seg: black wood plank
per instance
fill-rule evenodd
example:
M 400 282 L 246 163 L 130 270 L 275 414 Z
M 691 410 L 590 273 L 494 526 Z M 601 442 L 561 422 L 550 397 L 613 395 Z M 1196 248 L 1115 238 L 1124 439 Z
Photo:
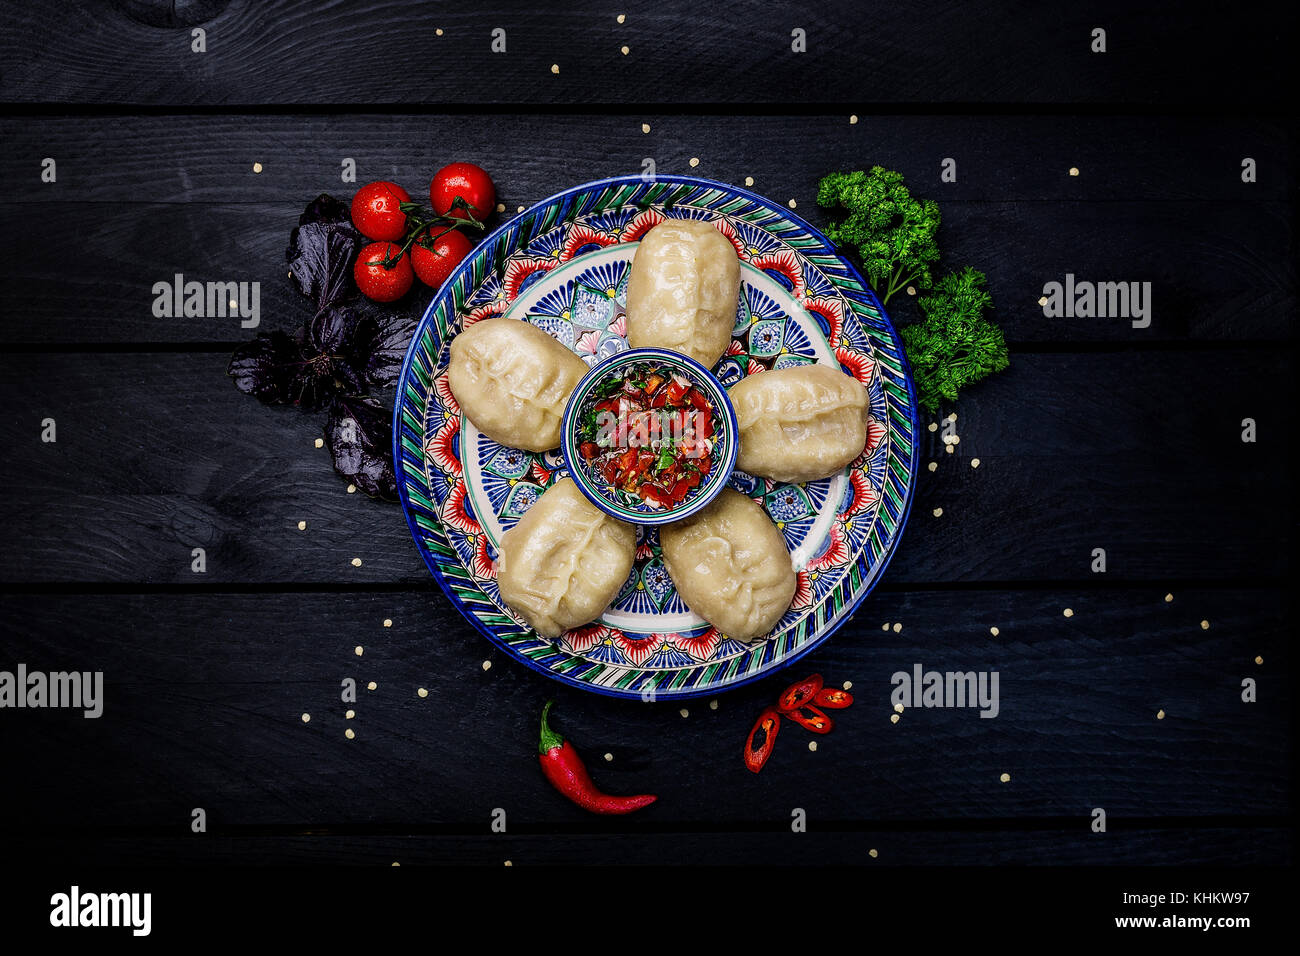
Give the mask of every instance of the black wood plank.
M 944 453 L 943 430 L 925 431 L 922 468 L 912 517 L 887 582 L 1084 580 L 1094 582 L 1279 578 L 1287 572 L 1293 503 L 1285 494 L 1287 433 L 1280 412 L 1295 369 L 1289 353 L 1226 349 L 1215 353 L 1127 352 L 1017 355 L 1008 371 L 970 390 L 961 402 L 955 454 Z M 224 354 L 11 355 L 0 364 L 0 440 L 9 451 L 0 514 L 9 544 L 0 555 L 0 580 L 11 582 L 168 582 L 190 586 L 252 582 L 424 583 L 429 579 L 397 507 L 346 494 L 325 450 L 314 448 L 325 416 L 262 406 L 229 384 Z M 1258 422 L 1258 442 L 1241 442 L 1241 421 L 1249 416 Z M 1093 548 L 1107 549 L 1106 574 L 1091 572 Z M 206 573 L 191 571 L 191 551 L 206 549 Z M 54 418 L 57 442 L 40 441 L 44 419 Z
M 1237 3 L 1229 16 L 1215 4 L 1102 2 L 1079 6 L 1004 4 L 996 8 L 941 2 L 862 8 L 854 3 L 739 2 L 720 7 L 652 2 L 536 6 L 513 1 L 448 8 L 348 2 L 324 6 L 304 0 L 267 5 L 238 2 L 191 5 L 175 16 L 173 4 L 134 2 L 107 6 L 77 2 L 60 5 L 56 19 L 49 4 L 7 5 L 0 34 L 0 99 L 35 103 L 424 103 L 511 102 L 546 104 L 642 101 L 666 103 L 836 101 L 1110 104 L 1278 105 L 1294 74 L 1287 24 L 1271 4 Z M 191 27 L 206 29 L 206 53 L 192 53 Z M 1091 53 L 1092 30 L 1107 30 L 1107 53 Z M 491 52 L 493 29 L 506 31 L 506 53 Z M 806 52 L 793 52 L 795 29 L 806 31 Z
M 614 700 L 563 688 L 497 652 L 431 588 L 426 593 L 11 595 L 0 598 L 6 629 L 4 666 L 104 671 L 104 715 L 92 721 L 65 711 L 6 711 L 6 761 L 23 769 L 22 786 L 4 788 L 5 834 L 136 828 L 138 836 L 185 834 L 193 807 L 204 807 L 214 829 L 344 827 L 358 834 L 488 835 L 493 810 L 505 809 L 509 831 L 523 835 L 761 831 L 788 832 L 794 807 L 806 810 L 810 831 L 1016 830 L 1031 844 L 1030 830 L 1075 830 L 1083 843 L 1094 807 L 1104 808 L 1116 828 L 1279 825 L 1292 793 L 1288 730 L 1292 698 L 1286 597 L 1259 589 L 1187 589 L 1166 603 L 1160 589 L 877 593 L 824 647 L 789 671 L 718 697 L 716 710 L 705 700 L 651 703 Z M 740 747 L 757 712 L 789 681 L 815 669 L 835 685 L 851 680 L 856 702 L 812 753 L 809 734 L 792 725 L 782 728 L 770 765 L 755 777 L 741 765 Z M 535 766 L 538 711 L 547 697 L 557 696 L 556 725 L 587 757 L 598 780 L 612 792 L 657 792 L 661 801 L 632 819 L 592 819 L 553 794 Z M 893 724 L 891 675 L 919 664 L 926 670 L 997 670 L 1000 713 L 985 720 L 974 709 L 906 709 Z M 340 702 L 340 680 L 351 677 L 359 684 L 356 704 Z M 1241 680 L 1258 681 L 1258 703 L 1241 701 Z
M 948 269 L 973 265 L 987 272 L 1000 323 L 1012 343 L 1151 342 L 1288 339 L 1293 335 L 1296 300 L 1293 220 L 1288 206 L 1262 203 L 1213 203 L 1175 201 L 1160 203 L 1045 203 L 946 202 L 941 237 Z M 216 205 L 198 204 L 0 204 L 0 311 L 11 317 L 0 334 L 10 343 L 238 342 L 250 336 L 237 318 L 155 318 L 153 285 L 182 273 L 186 280 L 260 282 L 261 328 L 293 328 L 308 316 L 308 306 L 288 281 L 283 252 L 303 203 Z M 1086 281 L 1152 282 L 1150 327 L 1135 330 L 1129 318 L 1046 317 L 1039 301 L 1047 282 L 1064 282 L 1068 273 Z M 433 294 L 419 283 L 398 307 L 417 316 Z M 917 318 L 916 305 L 901 294 L 889 306 L 900 325 Z M 814 205 L 808 216 L 818 224 L 826 219 Z M 803 194 L 811 204 L 813 179 Z

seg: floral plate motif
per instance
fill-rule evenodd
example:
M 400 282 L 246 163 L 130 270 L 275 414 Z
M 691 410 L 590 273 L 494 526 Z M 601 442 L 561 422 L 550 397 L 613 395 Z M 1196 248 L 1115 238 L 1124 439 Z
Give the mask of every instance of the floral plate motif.
M 704 695 L 752 681 L 801 657 L 838 627 L 871 590 L 891 556 L 909 512 L 917 466 L 918 428 L 914 391 L 901 344 L 879 301 L 854 268 L 812 227 L 767 200 L 741 189 L 692 177 L 616 178 L 576 187 L 535 205 L 490 234 L 445 283 L 416 330 L 402 371 L 394 416 L 394 455 L 402 504 L 421 555 L 455 606 L 495 644 L 532 667 L 569 684 L 607 694 L 648 699 Z M 467 324 L 501 315 L 536 324 L 592 365 L 626 348 L 626 284 L 636 244 L 648 229 L 668 216 L 709 220 L 733 243 L 742 262 L 742 286 L 730 348 L 712 371 L 728 388 L 747 375 L 809 362 L 835 363 L 867 387 L 873 419 L 863 456 L 832 478 L 793 486 L 734 472 L 729 483 L 761 504 L 783 532 L 799 578 L 793 604 L 766 640 L 745 646 L 722 635 L 684 607 L 665 569 L 654 528 L 639 527 L 636 561 L 623 590 L 600 620 L 550 641 L 537 635 L 504 606 L 495 582 L 499 538 L 566 471 L 559 450 L 538 454 L 500 446 L 476 431 L 461 413 L 446 380 L 449 340 Z

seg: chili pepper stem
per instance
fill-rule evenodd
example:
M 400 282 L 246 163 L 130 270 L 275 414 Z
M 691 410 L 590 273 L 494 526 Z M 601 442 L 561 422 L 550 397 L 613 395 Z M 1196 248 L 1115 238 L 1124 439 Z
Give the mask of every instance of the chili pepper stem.
M 551 729 L 548 720 L 549 713 L 556 701 L 552 699 L 545 703 L 541 716 L 541 729 L 539 743 L 539 754 L 545 755 L 552 749 L 563 746 L 564 740 L 562 736 Z

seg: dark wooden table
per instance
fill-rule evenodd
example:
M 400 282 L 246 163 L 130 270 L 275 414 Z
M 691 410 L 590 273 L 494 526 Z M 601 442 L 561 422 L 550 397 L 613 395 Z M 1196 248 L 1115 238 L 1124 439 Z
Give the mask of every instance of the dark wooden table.
M 731 3 L 719 22 L 701 4 L 583 3 L 545 14 L 517 3 L 448 6 L 134 2 L 6 5 L 0 15 L 0 446 L 3 450 L 0 668 L 103 670 L 107 687 L 102 719 L 60 711 L 0 712 L 5 849 L 79 863 L 245 862 L 434 863 L 711 862 L 1246 864 L 1292 862 L 1290 577 L 1295 521 L 1291 415 L 1296 304 L 1296 130 L 1280 92 L 1294 76 L 1290 28 L 1246 3 L 1232 17 L 1182 4 L 1002 5 L 1000 11 L 936 2 L 858 12 L 852 4 Z M 631 704 L 564 689 L 498 653 L 454 611 L 421 562 L 398 507 L 347 493 L 317 440 L 324 417 L 265 407 L 235 391 L 224 373 L 232 347 L 252 334 L 235 319 L 154 318 L 153 283 L 186 279 L 261 282 L 261 330 L 296 327 L 308 308 L 286 279 L 283 251 L 300 207 L 322 190 L 350 198 L 341 163 L 354 159 L 359 182 L 391 177 L 418 194 L 434 169 L 455 158 L 479 163 L 493 174 L 509 214 L 572 184 L 640 169 L 649 156 L 660 171 L 745 183 L 822 225 L 814 188 L 826 171 L 886 165 L 942 205 L 945 264 L 986 270 L 1013 356 L 1010 370 L 961 396 L 954 454 L 927 430 L 913 515 L 883 584 L 805 666 L 707 702 Z M 853 685 L 859 701 L 814 753 L 791 731 L 760 777 L 743 769 L 739 748 L 757 712 L 787 680 L 812 669 Z M 660 803 L 633 818 L 592 819 L 554 795 L 535 767 L 536 715 L 555 694 L 560 724 L 611 791 L 657 791 Z M 998 670 L 1001 713 L 909 709 L 891 724 L 890 674 L 917 665 L 940 670 Z M 1045 317 L 1037 299 L 1068 273 L 1085 280 L 1152 282 L 1153 320 Z M 362 686 L 355 706 L 340 702 L 341 680 Z M 1089 52 L 1093 27 L 1107 29 L 1107 53 Z M 415 292 L 400 307 L 418 316 L 429 294 Z M 192 809 L 206 810 L 208 833 L 191 833 Z M 893 310 L 900 324 L 916 316 L 905 295 Z M 1107 811 L 1107 833 L 1091 832 L 1093 808 Z M 806 811 L 807 834 L 791 835 L 794 809 Z M 506 30 L 507 53 L 491 53 L 493 29 Z M 956 159 L 957 182 L 940 181 L 943 159 Z

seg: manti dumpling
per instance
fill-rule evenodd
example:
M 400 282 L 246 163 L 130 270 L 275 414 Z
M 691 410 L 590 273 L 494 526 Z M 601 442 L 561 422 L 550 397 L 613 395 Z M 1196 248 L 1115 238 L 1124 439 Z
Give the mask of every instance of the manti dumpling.
M 455 398 L 472 424 L 483 434 L 504 446 L 538 452 L 559 447 L 562 417 L 569 397 L 588 369 L 585 362 L 549 334 L 523 320 L 499 317 L 477 321 L 455 336 L 451 343 L 448 383 Z
M 715 500 L 698 514 L 660 528 L 660 537 L 665 565 L 685 605 L 729 637 L 748 643 L 767 635 L 789 607 L 796 588 L 796 577 L 783 536 L 759 504 L 737 491 L 726 487 Z
M 803 482 L 831 476 L 860 456 L 865 446 L 869 416 L 867 391 L 859 382 L 836 366 L 825 364 L 809 364 L 748 375 L 728 391 L 740 427 L 737 467 L 748 474 L 788 482 Z
M 496 579 L 503 600 L 543 636 L 552 639 L 568 629 L 593 621 L 605 610 L 627 580 L 634 561 L 636 534 L 633 526 L 606 515 L 585 498 L 571 478 L 564 478 L 546 491 L 501 539 Z
M 626 299 L 627 340 L 633 348 L 652 347 L 666 348 L 684 354 L 710 370 L 726 351 L 736 319 L 741 268 L 734 247 L 710 222 L 693 219 L 668 219 L 651 228 L 642 238 L 633 258 Z

